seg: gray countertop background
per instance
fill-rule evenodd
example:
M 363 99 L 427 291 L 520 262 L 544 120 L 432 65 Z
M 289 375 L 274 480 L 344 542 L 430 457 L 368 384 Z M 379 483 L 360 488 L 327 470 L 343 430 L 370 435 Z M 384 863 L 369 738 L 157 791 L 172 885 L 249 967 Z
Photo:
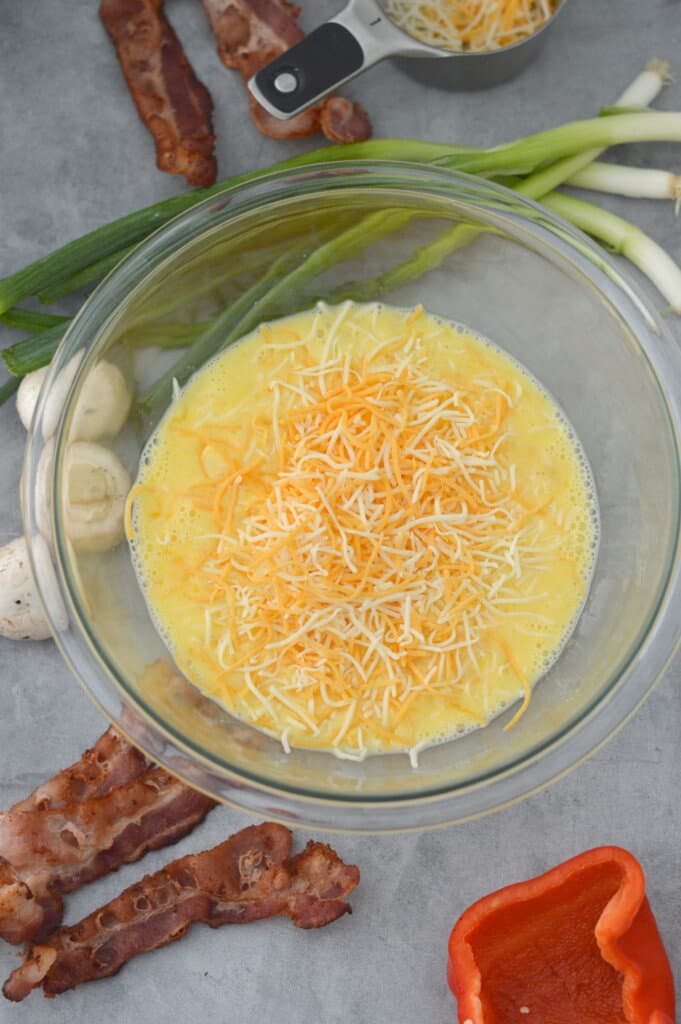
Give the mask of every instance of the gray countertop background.
M 602 752 L 548 790 L 486 819 L 436 832 L 390 837 L 337 836 L 332 841 L 341 855 L 362 867 L 362 885 L 353 898 L 354 915 L 318 933 L 306 933 L 282 920 L 214 932 L 197 925 L 179 944 L 137 959 L 118 976 L 46 1002 L 38 992 L 20 1006 L 0 1004 L 0 1022 L 142 1024 L 276 1021 L 280 1024 L 411 1024 L 452 1022 L 456 1007 L 445 983 L 446 941 L 456 918 L 470 902 L 498 886 L 529 877 L 582 850 L 605 842 L 625 845 L 639 857 L 648 872 L 650 897 L 681 982 L 681 754 L 681 660 L 677 658 L 643 709 Z M 0 0 L 0 273 L 7 273 L 105 221 L 182 190 L 182 180 L 156 172 L 152 142 L 139 122 L 92 0 Z M 474 95 L 440 93 L 416 85 L 387 63 L 373 70 L 347 90 L 369 109 L 378 136 L 407 136 L 488 145 L 590 113 L 613 101 L 651 56 L 681 61 L 681 2 L 673 0 L 571 0 L 540 60 L 510 85 Z M 104 720 L 78 687 L 53 644 L 0 642 L 0 806 L 5 807 L 80 754 L 104 728 Z M 262 137 L 250 122 L 239 80 L 220 65 L 198 0 L 174 0 L 166 5 L 196 70 L 213 94 L 221 176 L 261 167 L 319 142 L 277 143 Z M 69 898 L 67 922 L 77 920 L 140 876 L 178 855 L 207 848 L 247 823 L 246 816 L 222 807 L 178 847 L 155 854 Z M 21 533 L 18 490 L 25 434 L 10 403 L 0 409 L 0 545 Z M 632 218 L 681 258 L 681 226 L 669 204 L 638 202 Z M 648 146 L 622 158 L 646 164 L 681 168 L 680 148 Z M 340 9 L 340 0 L 307 0 L 303 24 L 309 27 Z M 681 109 L 681 83 L 666 90 L 657 106 Z M 16 964 L 14 949 L 0 947 L 0 978 Z M 610 200 L 614 210 L 633 209 L 624 200 Z M 2 345 L 18 336 L 0 328 Z M 679 320 L 672 327 L 681 342 Z

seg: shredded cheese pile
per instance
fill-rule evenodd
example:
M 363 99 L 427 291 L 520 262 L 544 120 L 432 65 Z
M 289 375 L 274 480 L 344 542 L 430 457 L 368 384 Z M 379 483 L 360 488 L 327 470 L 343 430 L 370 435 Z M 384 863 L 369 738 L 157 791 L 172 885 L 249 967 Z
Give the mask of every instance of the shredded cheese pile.
M 399 28 L 427 44 L 457 52 L 483 52 L 497 49 L 517 43 L 538 31 L 554 13 L 559 0 L 387 0 L 386 12 Z
M 541 592 L 519 599 L 513 585 L 527 571 L 539 573 L 551 551 L 540 544 L 540 521 L 552 498 L 528 501 L 505 452 L 507 418 L 521 392 L 521 385 L 488 373 L 478 380 L 444 381 L 425 372 L 418 329 L 419 307 L 407 321 L 407 333 L 355 357 L 337 351 L 332 338 L 351 304 L 342 307 L 320 363 L 296 340 L 294 368 L 272 383 L 272 414 L 253 418 L 243 436 L 224 423 L 204 423 L 195 435 L 206 477 L 190 490 L 194 508 L 211 511 L 215 529 L 202 540 L 202 555 L 187 570 L 186 598 L 203 606 L 205 623 L 202 657 L 215 667 L 215 695 L 230 709 L 289 744 L 331 749 L 344 757 L 361 758 L 378 744 L 410 751 L 414 762 L 419 742 L 409 712 L 420 697 L 446 702 L 474 727 L 486 721 L 466 703 L 472 687 L 483 686 L 487 671 L 504 665 L 526 695 L 515 722 L 530 701 L 530 682 L 496 627 L 525 600 L 540 608 Z M 134 535 L 131 492 L 128 514 L 129 537 Z M 170 428 L 183 431 L 181 419 Z

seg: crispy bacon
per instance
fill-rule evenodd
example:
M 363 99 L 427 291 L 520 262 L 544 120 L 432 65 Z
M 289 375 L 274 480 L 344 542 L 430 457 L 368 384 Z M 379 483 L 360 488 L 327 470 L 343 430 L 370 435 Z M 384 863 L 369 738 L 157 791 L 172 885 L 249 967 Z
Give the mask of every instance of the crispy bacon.
M 272 60 L 304 38 L 304 33 L 296 21 L 300 9 L 285 0 L 201 0 L 217 41 L 218 52 L 223 63 L 228 67 L 239 70 L 245 82 Z M 250 95 L 249 102 L 252 116 L 260 131 L 273 138 L 292 139 L 304 137 L 321 129 L 329 140 L 343 142 L 362 141 L 371 137 L 371 125 L 367 114 L 360 105 L 339 97 L 328 97 L 302 113 L 288 120 L 281 120 L 270 114 Z
M 347 143 L 366 140 L 371 137 L 371 124 L 364 108 L 358 103 L 354 103 L 345 98 L 338 96 L 330 96 L 323 102 L 320 114 L 320 120 L 322 131 L 329 140 L 341 143 Z
M 253 61 L 263 54 L 267 56 L 260 66 L 303 39 L 305 34 L 296 21 L 301 9 L 285 0 L 201 0 L 217 40 L 219 57 L 226 66 L 242 70 L 244 61 Z M 255 73 L 258 68 L 253 68 L 249 74 Z
M 311 841 L 303 852 L 290 859 L 291 833 L 285 826 L 269 823 L 246 828 L 212 850 L 178 859 L 155 874 L 126 889 L 111 902 L 72 927 L 60 929 L 45 943 L 29 948 L 24 963 L 12 973 L 2 989 L 6 998 L 19 1002 L 40 985 L 47 996 L 59 994 L 82 983 L 113 975 L 131 958 L 141 952 L 158 948 L 182 938 L 192 922 L 201 921 L 212 927 L 249 922 L 276 916 L 289 916 L 298 928 L 320 928 L 352 910 L 344 899 L 359 884 L 359 869 L 343 862 L 330 847 Z
M 164 0 L 101 0 L 99 14 L 114 45 L 126 81 L 141 118 L 152 134 L 156 143 L 157 167 L 162 171 L 184 175 L 189 183 L 195 186 L 208 186 L 216 180 L 217 168 L 214 152 L 215 139 L 212 122 L 212 100 L 209 92 L 196 76 L 183 51 L 182 46 L 162 10 Z
M 80 760 L 41 785 L 27 797 L 13 805 L 12 812 L 23 811 L 56 809 L 84 800 L 103 796 L 112 789 L 134 780 L 146 771 L 148 765 L 143 753 L 123 739 L 111 726 L 97 741 L 93 747 L 85 751 Z
M 251 115 L 257 127 L 267 136 L 277 139 L 293 139 L 305 137 L 319 130 L 319 104 L 286 121 L 277 118 L 260 105 L 249 91 L 248 96 Z M 233 63 L 225 62 L 228 67 L 239 67 L 244 82 L 248 81 L 257 71 L 281 52 L 276 46 L 251 52 L 246 47 L 238 57 L 230 57 Z M 223 51 L 218 47 L 221 57 Z M 206 0 L 205 7 L 210 0 Z
M 12 943 L 42 939 L 60 923 L 63 913 L 61 896 L 125 864 L 136 861 L 148 851 L 173 843 L 192 830 L 215 804 L 212 800 L 185 785 L 158 767 L 148 767 L 143 774 L 100 795 L 46 809 L 14 809 L 0 815 L 0 936 Z M 101 779 L 97 787 L 101 790 L 106 787 Z
M 143 754 L 124 740 L 113 728 L 109 728 L 98 740 L 93 748 L 86 750 L 80 760 L 40 786 L 26 798 L 13 805 L 10 812 L 13 821 L 31 822 L 30 812 L 37 814 L 40 821 L 40 812 L 68 808 L 83 801 L 104 796 L 113 789 L 133 781 L 141 776 L 149 767 Z M 42 934 L 46 935 L 60 924 L 63 912 L 61 897 L 47 888 L 34 885 L 35 895 L 24 877 L 4 858 L 0 856 L 0 935 L 8 942 L 19 943 Z M 2 822 L 4 816 L 0 816 L 0 847 L 3 839 Z M 15 818 L 18 813 L 24 816 L 19 819 Z

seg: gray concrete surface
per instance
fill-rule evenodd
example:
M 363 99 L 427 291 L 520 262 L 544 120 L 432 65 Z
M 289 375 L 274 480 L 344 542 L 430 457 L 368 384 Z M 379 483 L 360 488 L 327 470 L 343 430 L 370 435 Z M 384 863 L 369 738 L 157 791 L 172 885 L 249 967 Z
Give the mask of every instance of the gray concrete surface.
M 136 960 L 117 977 L 47 1002 L 37 993 L 22 1006 L 0 1005 L 0 1022 L 131 1024 L 244 1024 L 249 1021 L 275 1021 L 279 1024 L 448 1024 L 456 1010 L 444 978 L 447 937 L 456 918 L 469 902 L 499 885 L 528 877 L 589 846 L 611 842 L 630 847 L 648 870 L 651 897 L 674 964 L 681 980 L 680 796 L 681 663 L 678 659 L 641 712 L 604 750 L 552 788 L 487 819 L 433 833 L 384 838 L 336 837 L 337 850 L 362 867 L 363 883 L 353 900 L 354 915 L 317 934 L 301 932 L 283 920 L 213 932 L 198 926 L 178 945 Z M 105 221 L 182 189 L 182 182 L 155 171 L 152 144 L 136 116 L 96 14 L 96 0 L 1 0 L 0 49 L 0 273 L 7 272 Z M 448 95 L 416 86 L 388 64 L 374 70 L 350 89 L 372 113 L 377 134 L 489 144 L 589 112 L 613 100 L 651 55 L 677 60 L 681 38 L 681 4 L 676 0 L 571 0 L 544 56 L 512 85 L 476 95 Z M 0 640 L 0 806 L 7 806 L 59 767 L 72 761 L 105 725 L 96 709 L 80 691 L 52 643 L 20 644 Z M 260 136 L 247 118 L 241 86 L 220 65 L 198 0 L 175 0 L 167 6 L 194 64 L 214 95 L 221 174 L 262 166 L 316 143 L 277 144 Z M 24 433 L 10 404 L 0 410 L 0 544 L 21 532 L 18 495 Z M 170 856 L 162 851 L 68 899 L 68 920 L 74 921 Z M 681 225 L 668 205 L 640 202 L 634 208 L 613 199 L 611 208 L 634 211 L 635 219 L 681 258 Z M 173 853 L 204 849 L 246 823 L 245 817 L 221 808 Z M 679 149 L 653 145 L 634 154 L 637 162 L 680 166 Z M 305 23 L 309 26 L 340 9 L 340 0 L 306 0 Z M 681 84 L 668 88 L 659 106 L 681 109 Z M 0 977 L 15 965 L 15 951 L 0 947 Z M 2 344 L 14 335 L 2 329 Z

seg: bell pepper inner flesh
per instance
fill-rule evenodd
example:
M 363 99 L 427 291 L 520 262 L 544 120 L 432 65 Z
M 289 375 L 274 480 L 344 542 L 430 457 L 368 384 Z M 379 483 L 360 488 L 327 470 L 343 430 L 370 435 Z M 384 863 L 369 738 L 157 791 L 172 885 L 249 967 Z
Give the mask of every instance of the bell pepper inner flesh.
M 604 960 L 596 940 L 595 927 L 605 907 L 620 887 L 622 874 L 617 864 L 604 863 L 573 874 L 558 887 L 522 902 L 492 910 L 467 937 L 481 976 L 480 996 L 486 1024 L 533 1024 L 626 1024 L 622 998 L 622 976 Z

